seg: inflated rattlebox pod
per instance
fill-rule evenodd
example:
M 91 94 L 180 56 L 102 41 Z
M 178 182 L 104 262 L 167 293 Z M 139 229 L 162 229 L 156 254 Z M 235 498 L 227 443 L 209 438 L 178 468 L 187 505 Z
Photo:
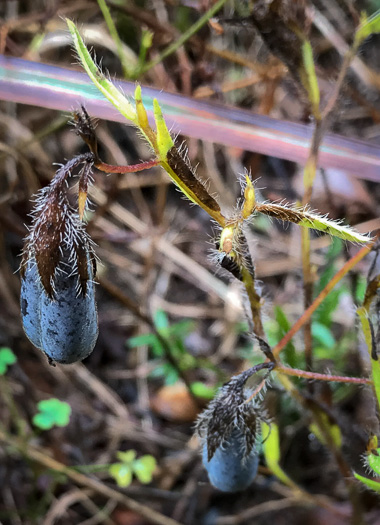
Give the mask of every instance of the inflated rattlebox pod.
M 31 260 L 26 264 L 21 281 L 21 290 L 20 303 L 23 326 L 25 333 L 34 346 L 38 348 L 42 348 L 41 337 L 41 301 L 43 289 L 38 273 L 38 272 L 35 260 Z
M 236 492 L 244 490 L 250 485 L 256 476 L 258 468 L 259 460 L 258 450 L 254 447 L 246 456 L 244 452 L 244 443 L 245 437 L 239 429 L 235 428 L 228 439 L 227 439 L 218 447 L 210 460 L 208 460 L 208 454 L 207 441 L 203 445 L 203 463 L 208 473 L 210 483 L 216 488 L 225 492 Z
M 31 342 L 45 353 L 51 361 L 68 364 L 84 359 L 91 353 L 97 340 L 98 326 L 94 279 L 96 271 L 95 258 L 92 242 L 77 212 L 70 206 L 66 193 L 65 177 L 71 172 L 73 161 L 58 170 L 50 185 L 39 192 L 36 199 L 31 228 L 25 243 L 20 271 L 21 277 L 21 313 L 24 330 Z
M 244 490 L 251 484 L 257 474 L 261 441 L 260 434 L 260 421 L 265 420 L 266 415 L 256 391 L 246 388 L 245 384 L 249 377 L 261 370 L 266 369 L 270 371 L 273 367 L 273 363 L 268 362 L 257 365 L 246 370 L 234 377 L 220 388 L 205 410 L 199 416 L 195 427 L 195 431 L 201 443 L 203 464 L 207 472 L 211 484 L 216 488 L 224 492 L 236 492 Z M 263 381 L 261 388 L 265 385 Z
M 26 335 L 34 345 L 40 349 L 53 361 L 63 364 L 67 364 L 82 360 L 92 352 L 98 336 L 98 329 L 97 310 L 95 300 L 95 286 L 93 280 L 94 273 L 92 261 L 88 255 L 87 271 L 89 275 L 84 292 L 78 284 L 78 274 L 70 274 L 69 266 L 58 269 L 54 280 L 54 298 L 49 297 L 42 286 L 39 277 L 36 264 L 33 260 L 28 262 L 22 279 L 21 294 L 21 308 L 23 324 Z

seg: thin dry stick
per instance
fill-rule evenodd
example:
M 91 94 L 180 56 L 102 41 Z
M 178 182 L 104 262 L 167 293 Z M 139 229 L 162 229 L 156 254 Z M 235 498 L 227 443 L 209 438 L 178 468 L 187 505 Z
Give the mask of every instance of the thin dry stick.
M 20 439 L 15 436 L 8 436 L 0 429 L 0 440 L 8 445 L 16 448 L 20 453 L 24 454 L 30 459 L 54 471 L 65 475 L 78 485 L 86 487 L 93 490 L 108 499 L 112 499 L 129 509 L 135 512 L 150 522 L 159 525 L 180 525 L 178 522 L 156 511 L 137 502 L 131 498 L 104 484 L 95 478 L 91 478 L 83 474 L 78 472 L 48 456 L 39 448 L 30 444 L 26 446 Z

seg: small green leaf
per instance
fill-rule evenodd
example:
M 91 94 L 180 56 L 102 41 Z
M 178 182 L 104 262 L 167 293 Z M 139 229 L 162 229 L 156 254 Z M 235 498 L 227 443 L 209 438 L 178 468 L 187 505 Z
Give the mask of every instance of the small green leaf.
M 294 206 L 274 203 L 268 204 L 256 204 L 257 211 L 269 214 L 274 217 L 278 217 L 280 220 L 294 222 L 299 225 L 308 228 L 314 229 L 342 239 L 356 243 L 363 244 L 370 242 L 371 236 L 361 234 L 349 226 L 344 225 L 325 216 L 319 215 L 306 208 L 301 209 Z
M 364 484 L 369 488 L 379 493 L 380 493 L 380 482 L 367 478 L 363 477 L 355 472 L 354 473 L 355 478 L 362 482 Z
M 116 453 L 118 459 L 124 463 L 131 463 L 135 460 L 136 456 L 136 451 L 132 449 L 124 452 L 120 451 L 118 451 L 117 454 Z
M 280 458 L 280 451 L 279 428 L 275 423 L 271 423 L 270 427 L 267 423 L 261 422 L 264 455 L 268 467 L 278 479 L 287 485 L 293 487 L 294 483 L 281 468 L 279 464 Z
M 15 355 L 11 349 L 7 347 L 4 347 L 0 348 L 0 375 L 4 375 L 7 370 L 8 366 L 13 364 L 16 363 L 17 359 Z
M 299 223 L 298 225 L 324 232 L 332 236 L 335 236 L 344 240 L 362 244 L 367 243 L 371 240 L 369 236 L 360 234 L 350 227 L 341 224 L 326 217 L 317 215 L 310 212 L 305 212 L 304 217 Z
M 173 385 L 178 381 L 179 377 L 177 370 L 172 366 L 168 364 L 166 369 L 165 370 L 165 385 L 169 385 L 167 386 Z
M 155 313 L 153 318 L 155 326 L 156 326 L 157 330 L 161 331 L 165 331 L 169 329 L 169 322 L 168 318 L 166 314 L 163 310 L 157 310 Z
M 380 10 L 377 10 L 372 16 L 368 17 L 364 14 L 362 14 L 361 23 L 356 32 L 355 37 L 355 41 L 359 44 L 371 35 L 380 32 Z
M 150 455 L 145 455 L 133 462 L 132 468 L 134 473 L 140 482 L 144 484 L 150 483 L 152 480 L 153 474 L 156 467 L 156 461 L 154 457 Z
M 122 488 L 126 488 L 131 484 L 132 480 L 132 469 L 130 465 L 123 463 L 116 463 L 111 465 L 109 469 L 109 473 L 115 480 L 118 486 Z
M 312 333 L 313 337 L 317 340 L 320 345 L 326 348 L 331 349 L 335 346 L 336 342 L 334 337 L 330 329 L 324 325 L 315 321 L 312 325 Z
M 284 311 L 280 306 L 276 306 L 274 311 L 275 313 L 275 317 L 279 327 L 278 336 L 279 336 L 275 343 L 276 345 L 282 337 L 290 330 L 291 324 L 288 319 Z M 298 363 L 297 355 L 296 350 L 294 345 L 291 340 L 285 347 L 283 351 L 284 355 L 284 359 L 287 364 L 291 367 L 297 367 Z
M 141 483 L 151 483 L 153 473 L 156 467 L 156 461 L 154 457 L 150 455 L 146 455 L 136 459 L 136 452 L 133 450 L 129 450 L 124 452 L 120 451 L 117 452 L 117 457 L 122 462 L 113 464 L 109 468 L 110 475 L 115 479 L 119 487 L 127 487 L 132 483 L 133 472 Z
M 148 333 L 147 334 L 143 334 L 138 336 L 132 337 L 131 338 L 127 340 L 126 345 L 131 348 L 134 348 L 146 345 L 150 345 L 155 342 L 156 338 L 155 334 Z
M 153 101 L 154 116 L 156 124 L 157 141 L 158 155 L 161 160 L 166 160 L 167 154 L 170 149 L 174 146 L 173 140 L 166 125 L 160 106 L 156 98 Z
M 191 385 L 191 390 L 194 395 L 205 399 L 213 399 L 215 395 L 216 391 L 216 389 L 212 387 L 208 387 L 208 386 L 200 382 L 193 382 Z
M 54 426 L 65 427 L 68 423 L 70 418 L 71 410 L 70 405 L 57 399 L 54 398 L 41 401 L 37 404 L 39 411 L 33 418 L 33 423 L 38 427 L 44 430 L 50 429 Z
M 126 119 L 138 126 L 136 111 L 134 107 L 122 94 L 100 71 L 94 62 L 83 41 L 74 23 L 70 20 L 66 19 L 67 24 L 71 33 L 76 51 L 83 66 L 88 75 L 98 89 L 115 107 Z
M 183 320 L 171 325 L 170 330 L 170 335 L 178 337 L 182 339 L 187 335 L 193 331 L 195 326 L 193 321 Z

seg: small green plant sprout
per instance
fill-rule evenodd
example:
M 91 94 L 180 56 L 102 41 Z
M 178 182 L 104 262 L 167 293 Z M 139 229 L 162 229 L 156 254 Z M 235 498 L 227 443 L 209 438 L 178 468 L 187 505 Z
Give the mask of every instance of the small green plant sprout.
M 133 475 L 135 475 L 139 482 L 143 484 L 147 484 L 151 482 L 153 477 L 153 474 L 156 468 L 156 461 L 154 457 L 150 455 L 145 455 L 136 459 L 136 451 L 132 450 L 129 450 L 125 452 L 117 451 L 117 458 L 121 461 L 113 464 L 109 467 L 109 473 L 115 480 L 118 486 L 122 488 L 128 487 L 132 481 Z
M 16 363 L 17 359 L 15 355 L 11 349 L 7 347 L 1 347 L 0 350 L 0 375 L 4 375 L 6 372 L 9 366 Z
M 186 320 L 177 322 L 170 325 L 166 313 L 163 311 L 159 310 L 154 313 L 153 321 L 157 332 L 144 334 L 131 338 L 127 341 L 127 345 L 131 348 L 135 348 L 144 345 L 148 345 L 151 349 L 155 365 L 150 375 L 152 377 L 164 377 L 166 385 L 171 385 L 177 382 L 179 378 L 179 371 L 189 370 L 197 367 L 197 359 L 185 350 L 184 338 L 193 331 L 194 323 Z M 172 362 L 168 362 L 162 363 L 162 359 L 166 356 L 166 350 L 163 343 L 166 343 L 166 347 L 177 366 Z
M 55 398 L 40 401 L 37 405 L 39 411 L 33 418 L 33 423 L 42 430 L 48 430 L 55 426 L 61 427 L 65 427 L 69 422 L 71 411 L 70 405 Z
M 370 489 L 380 493 L 380 449 L 378 446 L 378 440 L 377 436 L 371 436 L 367 444 L 367 448 L 366 452 L 364 456 L 364 463 L 370 473 L 372 473 L 379 480 L 367 478 L 356 473 L 354 473 L 355 477 Z

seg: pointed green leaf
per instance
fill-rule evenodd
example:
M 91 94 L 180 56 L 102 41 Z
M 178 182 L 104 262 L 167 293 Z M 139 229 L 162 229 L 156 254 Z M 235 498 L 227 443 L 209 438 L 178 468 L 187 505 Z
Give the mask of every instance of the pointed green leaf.
M 156 335 L 149 333 L 145 334 L 143 334 L 138 336 L 132 337 L 131 338 L 127 340 L 126 345 L 131 348 L 134 348 L 146 345 L 150 345 L 153 344 L 156 339 Z
M 283 221 L 293 222 L 301 226 L 317 230 L 348 241 L 361 244 L 371 242 L 371 236 L 361 234 L 349 226 L 346 226 L 337 221 L 330 219 L 326 216 L 321 216 L 304 208 L 299 208 L 281 204 L 273 203 L 261 203 L 256 205 L 257 212 L 258 211 Z
M 155 326 L 160 332 L 169 329 L 169 321 L 166 313 L 162 310 L 157 310 L 154 314 L 153 318 Z
M 336 342 L 334 337 L 330 329 L 324 325 L 318 322 L 313 322 L 312 327 L 312 333 L 313 337 L 317 340 L 319 344 L 326 348 L 331 349 L 335 346 Z
M 72 20 L 66 19 L 67 24 L 71 33 L 76 51 L 83 66 L 88 75 L 98 89 L 115 107 L 126 119 L 138 126 L 136 110 L 133 105 L 122 94 L 101 72 L 94 62 L 81 37 L 78 30 Z
M 376 33 L 380 33 L 380 10 L 377 10 L 374 14 L 368 17 L 364 14 L 361 18 L 361 23 L 356 32 L 355 37 L 355 41 L 359 44 L 369 36 Z
M 263 422 L 261 424 L 262 432 L 263 448 L 265 459 L 268 467 L 278 479 L 287 485 L 293 487 L 294 483 L 281 468 L 279 464 L 280 458 L 280 451 L 279 428 L 275 423 L 271 423 L 270 427 L 267 423 Z
M 170 149 L 175 145 L 170 134 L 168 130 L 159 104 L 156 98 L 153 101 L 154 116 L 156 124 L 157 143 L 158 153 L 160 159 L 166 160 L 167 154 Z
M 310 212 L 304 212 L 304 218 L 300 221 L 299 225 L 327 233 L 332 236 L 335 236 L 342 239 L 356 243 L 366 243 L 371 240 L 369 236 L 360 234 L 350 227 L 341 224 L 326 217 L 316 215 Z

